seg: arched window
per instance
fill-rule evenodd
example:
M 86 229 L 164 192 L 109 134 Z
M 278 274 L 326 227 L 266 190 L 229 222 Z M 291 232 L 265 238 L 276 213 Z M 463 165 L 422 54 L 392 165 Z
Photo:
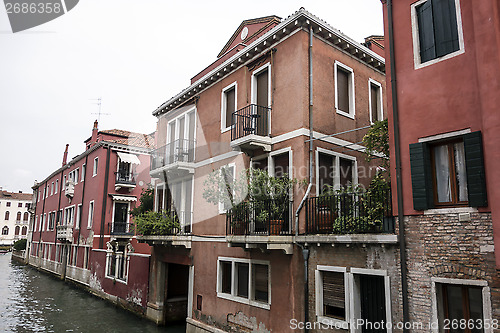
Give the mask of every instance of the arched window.
M 27 212 L 25 212 L 23 217 L 23 221 L 28 221 L 29 219 L 29 213 Z
M 19 235 L 20 229 L 19 225 L 18 227 L 17 225 L 15 228 L 15 235 Z
M 2 235 L 8 235 L 9 229 L 7 226 L 4 226 L 2 229 Z
M 21 234 L 22 232 L 22 234 L 24 237 L 27 233 L 27 226 L 23 226 L 22 229 Z
M 23 213 L 19 212 L 18 211 L 16 221 L 21 221 L 22 215 L 22 214 Z
M 5 213 L 5 220 L 9 220 L 10 213 L 11 212 L 7 211 Z

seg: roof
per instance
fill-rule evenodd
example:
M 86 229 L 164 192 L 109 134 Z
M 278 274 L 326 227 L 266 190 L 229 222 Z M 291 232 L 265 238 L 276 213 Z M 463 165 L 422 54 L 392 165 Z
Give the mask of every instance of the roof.
M 0 199 L 20 200 L 23 201 L 31 201 L 32 199 L 32 194 L 30 193 L 20 193 L 4 191 L 0 191 Z
M 114 137 L 114 138 L 107 137 L 102 139 L 104 141 L 114 143 L 122 144 L 136 147 L 148 149 L 154 149 L 154 133 L 150 134 L 145 134 L 133 132 L 117 129 L 107 130 L 99 131 L 100 134 L 110 135 Z
M 158 117 L 162 114 L 179 107 L 190 101 L 201 92 L 214 84 L 244 65 L 254 60 L 273 49 L 276 45 L 299 29 L 302 29 L 307 31 L 311 28 L 314 34 L 326 41 L 342 52 L 349 54 L 376 70 L 385 73 L 385 59 L 380 55 L 354 40 L 302 8 L 294 13 L 266 32 L 223 62 L 209 71 L 186 88 L 160 105 L 153 111 L 153 115 Z

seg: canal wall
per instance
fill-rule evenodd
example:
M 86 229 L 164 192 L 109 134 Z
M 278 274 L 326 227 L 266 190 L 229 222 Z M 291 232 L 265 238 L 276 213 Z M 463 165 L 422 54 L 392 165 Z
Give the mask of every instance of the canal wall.
M 13 260 L 19 263 L 26 264 L 25 255 L 25 251 L 23 250 L 20 251 L 14 250 L 12 252 L 12 260 Z

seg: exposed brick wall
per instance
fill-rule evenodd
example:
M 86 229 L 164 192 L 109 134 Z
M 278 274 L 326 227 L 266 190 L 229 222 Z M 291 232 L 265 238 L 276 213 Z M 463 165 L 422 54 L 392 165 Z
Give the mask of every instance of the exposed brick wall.
M 399 248 L 397 244 L 393 245 L 365 244 L 349 244 L 349 248 L 345 245 L 337 244 L 333 247 L 329 244 L 323 244 L 320 246 L 310 246 L 309 271 L 309 321 L 313 322 L 317 320 L 316 315 L 315 282 L 315 272 L 317 265 L 322 265 L 352 268 L 359 268 L 387 270 L 388 276 L 390 276 L 391 308 L 392 318 L 392 323 L 395 324 L 402 321 L 401 280 L 399 272 Z M 312 329 L 311 332 L 346 332 L 345 330 L 341 330 L 329 329 L 331 330 L 320 329 L 316 330 Z M 394 328 L 393 328 L 393 332 L 401 332 Z
M 492 315 L 493 319 L 500 319 L 500 278 L 495 266 L 493 247 L 492 221 L 490 213 L 471 213 L 470 221 L 459 221 L 458 213 L 453 214 L 425 215 L 405 217 L 405 225 L 408 267 L 409 299 L 410 321 L 415 322 L 421 322 L 426 327 L 432 317 L 431 292 L 431 277 L 477 280 L 486 280 L 491 289 Z M 412 330 L 412 332 L 429 332 L 428 328 L 423 330 Z

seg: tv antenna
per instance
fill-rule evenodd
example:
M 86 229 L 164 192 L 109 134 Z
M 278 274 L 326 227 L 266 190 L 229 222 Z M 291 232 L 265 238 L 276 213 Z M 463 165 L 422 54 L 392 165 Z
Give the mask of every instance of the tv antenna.
M 110 115 L 110 113 L 102 113 L 101 110 L 102 100 L 100 96 L 99 98 L 95 99 L 89 99 L 97 102 L 93 103 L 93 104 L 97 104 L 99 107 L 99 108 L 97 113 L 92 113 L 90 114 L 98 115 L 98 122 L 100 122 L 100 116 L 103 115 Z

